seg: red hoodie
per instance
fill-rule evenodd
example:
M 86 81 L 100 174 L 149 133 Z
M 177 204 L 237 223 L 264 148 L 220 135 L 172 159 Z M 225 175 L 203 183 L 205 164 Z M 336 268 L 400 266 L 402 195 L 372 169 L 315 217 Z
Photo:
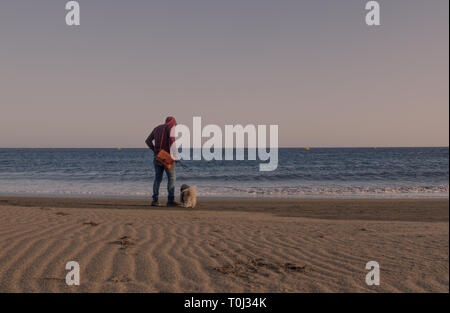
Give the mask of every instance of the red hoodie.
M 177 125 L 176 121 L 174 117 L 169 116 L 166 119 L 165 123 L 158 126 L 154 129 L 145 141 L 149 148 L 153 151 L 156 156 L 162 148 L 166 152 L 170 153 L 170 146 L 174 143 L 175 139 L 174 137 L 170 137 L 170 132 L 172 128 Z M 153 140 L 156 142 L 153 144 Z

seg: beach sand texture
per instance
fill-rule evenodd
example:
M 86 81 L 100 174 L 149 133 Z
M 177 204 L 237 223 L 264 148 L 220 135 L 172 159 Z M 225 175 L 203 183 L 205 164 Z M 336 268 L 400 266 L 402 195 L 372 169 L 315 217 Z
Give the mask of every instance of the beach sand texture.
M 432 292 L 449 292 L 449 199 L 421 200 L 245 200 L 200 199 L 198 209 L 166 208 L 151 208 L 148 200 L 100 199 L 23 198 L 0 197 L 0 292 Z M 67 286 L 65 282 L 65 264 L 72 260 L 80 263 L 81 286 Z M 380 263 L 381 286 L 367 286 L 365 282 L 366 263 L 373 260 Z

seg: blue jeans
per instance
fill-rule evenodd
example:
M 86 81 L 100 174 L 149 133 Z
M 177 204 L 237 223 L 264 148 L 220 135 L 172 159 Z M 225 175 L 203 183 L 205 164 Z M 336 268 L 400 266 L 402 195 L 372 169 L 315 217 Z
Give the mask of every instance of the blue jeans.
M 163 177 L 163 173 L 166 172 L 168 179 L 167 190 L 168 188 L 168 201 L 170 202 L 174 201 L 175 197 L 175 186 L 176 178 L 175 163 L 170 170 L 166 168 L 162 165 L 154 160 L 155 176 L 153 187 L 153 200 L 158 202 L 160 184 L 161 184 Z

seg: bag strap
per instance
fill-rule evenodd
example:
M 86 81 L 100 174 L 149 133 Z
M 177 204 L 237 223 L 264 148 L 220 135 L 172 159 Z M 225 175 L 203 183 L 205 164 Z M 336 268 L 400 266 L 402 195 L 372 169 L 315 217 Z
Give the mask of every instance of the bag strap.
M 161 150 L 165 135 L 166 124 L 165 126 L 164 124 L 164 126 L 161 138 L 159 150 Z

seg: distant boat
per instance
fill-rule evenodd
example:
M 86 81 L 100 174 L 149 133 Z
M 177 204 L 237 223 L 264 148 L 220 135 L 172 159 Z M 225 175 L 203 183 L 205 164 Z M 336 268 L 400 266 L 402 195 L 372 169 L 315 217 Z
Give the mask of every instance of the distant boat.
M 117 148 L 118 151 L 122 150 L 122 148 L 118 147 Z
M 310 149 L 310 147 L 305 147 L 305 150 L 309 151 Z

